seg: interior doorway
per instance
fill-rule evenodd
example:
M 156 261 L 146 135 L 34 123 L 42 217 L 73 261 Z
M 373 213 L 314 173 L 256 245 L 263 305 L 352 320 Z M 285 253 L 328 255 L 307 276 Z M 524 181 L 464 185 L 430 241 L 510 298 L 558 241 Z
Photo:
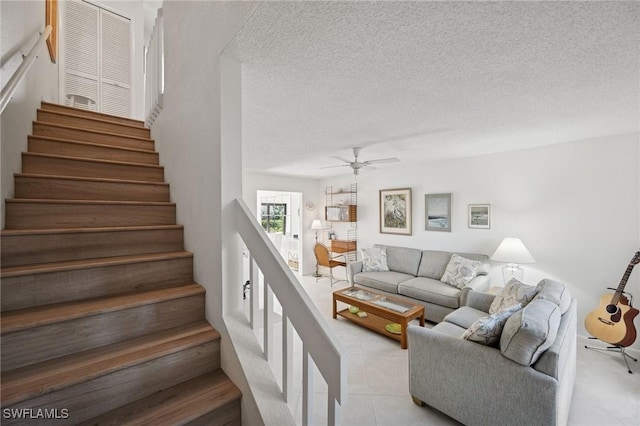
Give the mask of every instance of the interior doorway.
M 297 192 L 267 191 L 257 190 L 257 218 L 267 233 L 282 257 L 294 273 L 301 274 L 302 270 L 302 221 L 302 193 Z

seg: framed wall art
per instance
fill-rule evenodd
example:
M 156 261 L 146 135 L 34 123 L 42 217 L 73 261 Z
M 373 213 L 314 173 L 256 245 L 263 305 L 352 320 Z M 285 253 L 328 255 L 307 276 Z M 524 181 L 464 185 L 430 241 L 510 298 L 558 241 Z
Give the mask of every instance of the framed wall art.
M 408 235 L 412 235 L 412 215 L 411 188 L 403 188 L 401 189 L 387 189 L 379 191 L 380 223 L 380 233 Z
M 488 229 L 491 227 L 491 209 L 490 204 L 470 204 L 468 207 L 468 224 L 469 228 Z
M 451 193 L 444 193 L 440 194 L 425 194 L 425 230 L 430 231 L 451 232 Z

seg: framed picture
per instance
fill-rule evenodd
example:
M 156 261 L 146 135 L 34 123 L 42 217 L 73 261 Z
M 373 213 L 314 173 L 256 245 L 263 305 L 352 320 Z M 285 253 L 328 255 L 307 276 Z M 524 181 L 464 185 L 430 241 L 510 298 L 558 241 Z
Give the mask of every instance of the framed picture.
M 451 232 L 451 193 L 445 193 L 441 194 L 425 194 L 425 230 L 432 231 Z
M 412 217 L 411 188 L 403 188 L 401 189 L 388 189 L 379 191 L 380 195 L 379 205 L 380 209 L 380 233 L 408 235 L 412 235 Z
M 470 204 L 468 207 L 468 224 L 469 228 L 489 229 L 491 225 L 491 215 L 490 204 Z

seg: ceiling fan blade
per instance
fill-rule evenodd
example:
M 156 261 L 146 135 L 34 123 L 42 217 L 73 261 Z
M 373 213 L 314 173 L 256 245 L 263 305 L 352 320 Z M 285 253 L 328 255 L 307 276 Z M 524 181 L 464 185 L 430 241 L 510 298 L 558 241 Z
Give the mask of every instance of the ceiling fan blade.
M 328 166 L 320 167 L 320 169 L 334 168 L 339 167 L 348 167 L 351 165 L 349 164 L 344 164 L 342 165 Z
M 330 158 L 333 158 L 350 164 L 352 162 L 349 160 L 345 159 L 341 157 L 335 156 L 330 156 Z
M 366 168 L 370 170 L 374 170 L 377 169 L 377 168 L 369 164 L 367 163 L 369 162 L 365 162 L 362 167 Z
M 369 160 L 364 162 L 365 164 L 384 163 L 390 163 L 397 162 L 401 161 L 399 159 L 394 157 L 395 158 L 387 158 L 381 159 Z

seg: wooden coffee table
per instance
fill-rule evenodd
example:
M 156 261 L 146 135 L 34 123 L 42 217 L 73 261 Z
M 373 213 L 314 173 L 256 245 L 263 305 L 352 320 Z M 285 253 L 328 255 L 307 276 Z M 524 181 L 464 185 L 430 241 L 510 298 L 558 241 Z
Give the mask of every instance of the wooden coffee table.
M 401 349 L 407 349 L 406 329 L 409 322 L 419 318 L 420 326 L 424 326 L 424 306 L 412 304 L 398 298 L 391 297 L 368 290 L 356 287 L 352 287 L 333 292 L 333 318 L 336 319 L 338 315 L 355 323 L 401 342 Z M 350 312 L 348 307 L 342 310 L 337 311 L 337 302 L 345 303 L 367 313 L 367 317 L 360 317 L 356 314 Z M 400 334 L 390 333 L 385 327 L 391 323 L 400 324 Z

